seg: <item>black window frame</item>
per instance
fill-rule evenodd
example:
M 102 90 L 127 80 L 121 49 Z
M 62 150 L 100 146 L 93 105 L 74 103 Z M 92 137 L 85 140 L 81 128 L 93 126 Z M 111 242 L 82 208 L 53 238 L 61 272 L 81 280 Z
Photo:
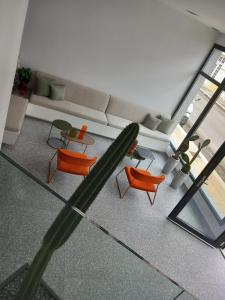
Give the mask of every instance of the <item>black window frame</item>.
M 180 144 L 176 150 L 172 143 L 173 142 L 169 142 L 171 147 L 174 152 L 179 149 L 185 140 L 193 135 L 201 124 L 215 103 L 220 94 L 224 91 L 225 91 L 225 77 L 221 83 L 216 80 L 203 71 L 203 70 L 214 50 L 216 49 L 220 51 L 225 52 L 225 46 L 222 46 L 218 44 L 214 44 L 195 75 L 180 101 L 172 114 L 172 120 L 176 114 L 182 106 L 185 100 L 192 88 L 199 76 L 200 75 L 204 76 L 203 77 L 211 82 L 217 86 L 217 90 L 214 93 L 196 121 L 193 125 Z M 191 179 L 194 180 L 194 177 L 190 174 Z
M 203 75 L 202 76 L 210 81 L 215 84 L 218 88 L 221 87 L 221 86 L 224 81 L 224 85 L 222 90 L 225 90 L 225 81 L 224 79 L 221 83 L 216 80 L 203 71 L 204 68 L 213 52 L 216 49 L 220 51 L 225 52 L 225 46 L 222 46 L 218 44 L 214 44 L 213 46 L 202 63 L 194 77 L 188 87 L 185 91 L 181 99 L 178 104 L 174 110 L 172 114 L 172 120 L 182 106 L 186 98 L 193 86 L 197 79 L 199 75 Z M 221 93 L 221 90 L 220 91 Z

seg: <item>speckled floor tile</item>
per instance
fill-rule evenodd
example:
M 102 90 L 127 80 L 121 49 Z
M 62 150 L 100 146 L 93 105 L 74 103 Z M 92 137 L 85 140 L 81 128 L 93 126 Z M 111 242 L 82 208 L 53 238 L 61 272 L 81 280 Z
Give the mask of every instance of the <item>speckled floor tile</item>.
M 195 298 L 186 292 L 184 291 L 180 296 L 175 299 L 178 300 L 196 300 L 196 298 Z
M 131 164 L 136 164 L 129 159 L 125 159 L 108 181 L 88 211 L 88 216 L 107 229 L 111 233 L 141 255 L 160 270 L 200 299 L 207 300 L 224 300 L 225 290 L 225 262 L 222 256 L 218 251 L 207 246 L 167 220 L 167 216 L 181 199 L 185 191 L 180 189 L 176 191 L 169 186 L 172 179 L 172 175 L 167 176 L 166 180 L 160 187 L 155 204 L 152 208 L 145 193 L 135 190 L 130 190 L 123 200 L 119 199 L 118 193 L 115 182 L 115 175 L 126 163 Z M 26 118 L 22 132 L 15 146 L 3 146 L 3 151 L 33 173 L 33 174 L 44 182 L 46 181 L 48 161 L 55 151 L 46 144 L 46 140 L 50 128 L 50 124 L 42 121 Z M 81 181 L 80 177 L 62 173 L 58 173 L 50 187 L 58 193 L 67 199 L 69 198 Z M 94 135 L 97 144 L 87 148 L 87 152 L 90 156 L 94 155 L 101 156 L 110 144 L 111 140 Z M 160 174 L 165 159 L 164 155 L 154 152 L 156 159 L 152 165 L 151 170 L 153 174 Z M 126 186 L 126 178 L 120 177 L 122 188 Z M 75 144 L 71 144 L 72 149 L 79 151 L 81 149 Z M 145 167 L 147 163 L 143 162 L 140 167 Z

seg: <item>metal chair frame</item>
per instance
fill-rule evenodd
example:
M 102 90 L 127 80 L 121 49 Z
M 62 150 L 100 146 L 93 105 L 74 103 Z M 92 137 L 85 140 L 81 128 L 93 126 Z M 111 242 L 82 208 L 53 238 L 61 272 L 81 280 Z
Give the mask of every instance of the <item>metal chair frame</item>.
M 56 151 L 53 156 L 49 162 L 48 175 L 47 183 L 48 182 L 49 184 L 52 180 L 54 176 L 57 171 L 57 166 L 55 169 L 52 173 L 51 175 L 51 165 L 54 158 L 56 157 L 57 151 Z
M 125 167 L 123 168 L 117 173 L 116 177 L 116 181 L 117 187 L 119 194 L 120 198 L 123 199 L 125 195 L 128 191 L 131 187 L 132 188 L 129 182 L 127 183 L 129 184 L 124 193 L 122 195 L 121 190 L 119 184 L 118 177 L 122 172 L 123 171 L 125 170 Z M 160 184 L 157 184 L 156 191 L 155 190 L 153 199 L 151 198 L 150 193 L 151 192 L 146 191 L 146 193 L 147 195 L 151 206 L 155 205 L 154 204 L 158 189 L 158 188 Z M 127 179 L 128 181 L 128 178 Z
M 54 154 L 52 158 L 50 159 L 49 163 L 48 176 L 47 181 L 49 184 L 52 180 L 57 171 L 61 171 L 57 169 L 57 166 L 51 174 L 51 165 L 54 158 L 55 158 L 58 151 L 58 149 Z M 83 179 L 85 179 L 85 177 L 87 176 L 83 175 Z M 91 165 L 89 169 L 90 172 L 90 168 L 93 166 Z M 81 174 L 80 176 L 82 176 Z

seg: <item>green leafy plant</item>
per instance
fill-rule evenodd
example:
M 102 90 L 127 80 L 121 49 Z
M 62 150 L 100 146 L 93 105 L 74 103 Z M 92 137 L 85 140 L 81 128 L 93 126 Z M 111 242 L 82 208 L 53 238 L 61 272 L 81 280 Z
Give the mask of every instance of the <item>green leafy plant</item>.
M 174 159 L 178 160 L 189 148 L 190 141 L 195 141 L 199 139 L 199 136 L 198 135 L 194 135 L 184 140 L 183 142 L 173 156 Z
M 24 83 L 27 84 L 28 84 L 31 79 L 31 77 L 32 73 L 30 68 L 26 68 L 22 67 L 23 68 L 19 68 L 17 71 L 19 81 Z
M 75 211 L 72 207 L 76 207 L 83 212 L 87 210 L 117 166 L 125 155 L 132 144 L 138 135 L 139 127 L 137 123 L 132 123 L 125 128 L 113 143 L 94 167 L 86 178 L 85 178 L 69 200 L 67 205 L 63 208 L 47 232 L 44 238 L 40 249 L 37 253 L 32 263 L 17 295 L 16 300 L 29 300 L 34 299 L 35 294 L 40 282 L 42 276 L 54 252 L 64 244 L 73 232 L 83 217 Z
M 205 139 L 201 144 L 199 141 L 198 145 L 198 149 L 194 155 L 191 160 L 190 160 L 188 155 L 186 153 L 182 153 L 181 155 L 182 163 L 183 161 L 183 166 L 181 170 L 183 173 L 188 174 L 190 172 L 191 166 L 191 165 L 195 160 L 203 148 L 207 147 L 210 144 L 211 140 L 209 139 Z

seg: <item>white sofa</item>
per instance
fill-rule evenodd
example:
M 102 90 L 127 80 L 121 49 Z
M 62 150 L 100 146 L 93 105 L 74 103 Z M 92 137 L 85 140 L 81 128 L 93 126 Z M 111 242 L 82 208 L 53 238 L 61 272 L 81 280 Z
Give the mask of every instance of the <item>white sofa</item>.
M 3 143 L 10 144 L 12 144 L 11 145 L 15 143 L 20 133 L 23 123 L 26 111 L 28 104 L 28 99 L 25 98 L 20 96 L 14 95 L 12 95 L 10 101 L 7 117 L 6 122 L 6 124 L 3 137 Z
M 161 113 L 148 108 L 139 106 L 102 92 L 49 74 L 38 71 L 35 77 L 43 77 L 54 79 L 57 83 L 66 85 L 65 100 L 59 101 L 50 99 L 46 97 L 35 95 L 35 78 L 34 79 L 32 83 L 32 87 L 34 90 L 29 102 L 26 114 L 33 117 L 52 122 L 55 119 L 63 119 L 68 121 L 75 127 L 80 128 L 84 123 L 88 125 L 88 131 L 93 133 L 115 139 L 123 128 L 128 124 L 132 122 L 138 122 L 140 125 L 140 130 L 138 138 L 138 143 L 143 146 L 148 147 L 157 151 L 166 151 L 170 141 L 170 137 L 168 135 L 156 130 L 153 131 L 141 125 L 148 112 L 155 116 L 161 114 Z M 171 117 L 167 114 L 162 115 L 167 118 Z

